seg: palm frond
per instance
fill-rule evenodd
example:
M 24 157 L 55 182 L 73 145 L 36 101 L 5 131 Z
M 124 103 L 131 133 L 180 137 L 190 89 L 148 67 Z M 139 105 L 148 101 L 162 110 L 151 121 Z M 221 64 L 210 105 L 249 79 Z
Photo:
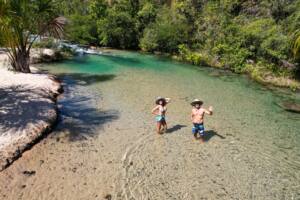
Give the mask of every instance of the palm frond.
M 12 65 L 17 71 L 30 72 L 29 65 L 29 52 L 36 38 L 43 35 L 47 35 L 59 38 L 62 37 L 64 26 L 66 22 L 65 18 L 59 16 L 55 6 L 56 4 L 54 0 L 0 0 L 0 31 L 2 44 L 7 48 L 9 57 Z
M 295 32 L 295 41 L 293 47 L 293 53 L 295 58 L 296 58 L 300 57 L 300 30 L 299 30 Z

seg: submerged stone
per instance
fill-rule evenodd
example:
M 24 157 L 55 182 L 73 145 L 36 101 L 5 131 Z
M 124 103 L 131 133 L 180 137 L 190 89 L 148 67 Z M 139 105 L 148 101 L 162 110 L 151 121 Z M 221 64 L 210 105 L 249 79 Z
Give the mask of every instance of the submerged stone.
M 282 102 L 280 105 L 283 109 L 287 111 L 296 113 L 300 113 L 300 103 L 291 102 L 285 101 L 286 102 Z

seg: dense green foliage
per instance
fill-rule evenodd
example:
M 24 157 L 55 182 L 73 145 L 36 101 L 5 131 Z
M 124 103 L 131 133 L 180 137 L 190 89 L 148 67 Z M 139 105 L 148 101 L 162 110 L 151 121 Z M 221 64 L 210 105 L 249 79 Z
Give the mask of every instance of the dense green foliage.
M 300 28 L 299 30 L 295 32 L 295 40 L 293 48 L 293 52 L 294 56 L 296 59 L 299 58 L 300 58 Z
M 269 72 L 279 75 L 295 75 L 295 67 L 299 57 L 299 40 L 300 18 L 300 0 L 264 0 L 260 1 L 244 0 L 219 0 L 215 1 L 199 0 L 94 0 L 85 1 L 74 0 L 61 2 L 61 12 L 71 20 L 67 30 L 67 38 L 72 41 L 92 45 L 131 49 L 141 49 L 145 51 L 155 52 L 155 51 L 174 54 L 180 59 L 196 64 L 206 64 L 230 69 L 236 72 L 250 72 L 256 67 L 262 71 Z
M 144 30 L 143 37 L 141 38 L 140 45 L 141 48 L 146 51 L 154 51 L 156 50 L 166 52 L 176 52 L 178 49 L 178 45 L 188 42 L 188 29 L 190 28 L 187 24 L 187 20 L 184 15 L 183 15 L 178 12 L 163 6 L 160 13 L 158 13 L 155 22 L 154 22 L 146 28 Z
M 127 49 L 140 49 L 144 51 L 166 53 L 172 55 L 178 59 L 197 64 L 205 64 L 216 67 L 227 68 L 239 73 L 247 72 L 254 76 L 261 77 L 270 74 L 281 76 L 296 77 L 297 72 L 299 72 L 300 48 L 300 0 L 263 0 L 259 1 L 247 0 L 126 0 L 40 0 L 36 1 L 22 0 L 1 0 L 0 11 L 2 32 L 0 39 L 3 46 L 5 40 L 14 40 L 12 44 L 19 41 L 24 46 L 24 41 L 28 39 L 30 34 L 44 34 L 46 29 L 51 31 L 51 26 L 56 25 L 53 16 L 63 15 L 69 20 L 65 29 L 65 38 L 73 42 L 87 45 L 104 46 Z

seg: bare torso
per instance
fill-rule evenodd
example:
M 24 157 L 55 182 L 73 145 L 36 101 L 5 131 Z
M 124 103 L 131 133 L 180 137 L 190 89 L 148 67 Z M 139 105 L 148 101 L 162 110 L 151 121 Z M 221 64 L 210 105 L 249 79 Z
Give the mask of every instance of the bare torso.
M 199 124 L 204 122 L 204 119 L 205 109 L 201 108 L 198 109 L 194 108 L 192 110 L 192 122 L 195 123 Z
M 165 116 L 166 110 L 167 112 L 167 107 L 166 106 L 158 105 L 157 104 L 157 108 L 156 106 L 153 111 L 155 115 Z

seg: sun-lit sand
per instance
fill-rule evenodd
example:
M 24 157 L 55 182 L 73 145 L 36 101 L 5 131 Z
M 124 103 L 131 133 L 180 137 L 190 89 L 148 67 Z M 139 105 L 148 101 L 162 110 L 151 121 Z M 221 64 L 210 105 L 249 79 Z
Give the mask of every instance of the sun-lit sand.
M 0 131 L 0 170 L 9 164 L 37 139 L 42 136 L 43 133 L 47 131 L 56 120 L 57 116 L 55 98 L 59 92 L 61 86 L 54 78 L 46 74 L 39 74 L 36 69 L 32 68 L 33 73 L 31 74 L 16 73 L 8 69 L 8 58 L 6 54 L 2 52 L 0 55 Z

